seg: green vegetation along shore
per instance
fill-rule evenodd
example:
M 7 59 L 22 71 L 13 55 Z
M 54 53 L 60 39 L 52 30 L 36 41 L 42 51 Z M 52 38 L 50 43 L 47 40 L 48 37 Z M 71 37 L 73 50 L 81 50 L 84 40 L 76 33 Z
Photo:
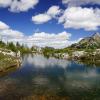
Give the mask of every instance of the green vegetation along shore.
M 78 62 L 91 65 L 95 65 L 100 66 L 100 33 L 94 33 L 96 34 L 91 35 L 93 36 L 87 37 L 83 39 L 77 43 L 73 44 L 70 46 L 63 49 L 56 49 L 48 47 L 46 47 L 42 49 L 43 53 L 43 55 L 45 55 L 47 57 L 55 57 L 61 59 L 73 60 Z

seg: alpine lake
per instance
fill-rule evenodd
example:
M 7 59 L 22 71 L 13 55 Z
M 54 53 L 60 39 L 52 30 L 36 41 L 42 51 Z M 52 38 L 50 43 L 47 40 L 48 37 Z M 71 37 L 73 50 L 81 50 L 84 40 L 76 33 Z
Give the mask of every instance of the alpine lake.
M 48 58 L 47 58 L 42 55 L 36 54 L 37 55 L 27 54 L 29 55 L 24 55 L 22 58 L 22 64 L 20 67 L 16 68 L 17 67 L 9 69 L 7 72 L 3 73 L 0 74 L 0 100 L 100 100 L 100 66 L 90 65 L 79 63 L 62 59 L 57 59 L 52 57 Z

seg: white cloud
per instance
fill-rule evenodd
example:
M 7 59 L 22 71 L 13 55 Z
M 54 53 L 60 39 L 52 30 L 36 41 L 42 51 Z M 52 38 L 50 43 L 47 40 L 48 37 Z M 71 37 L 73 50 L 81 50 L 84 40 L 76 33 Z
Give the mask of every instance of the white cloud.
M 9 29 L 5 29 L 4 31 L 3 29 L 0 35 L 4 37 L 13 38 L 23 38 L 24 35 L 22 35 L 24 34 L 20 32 L 15 30 Z
M 67 28 L 71 28 L 78 29 L 82 28 L 86 30 L 97 30 L 100 25 L 100 10 L 98 9 L 87 8 L 75 7 L 71 7 L 67 9 L 66 9 L 63 14 L 59 19 L 59 23 L 63 23 L 64 27 Z
M 49 8 L 47 12 L 36 15 L 32 17 L 32 21 L 36 24 L 41 24 L 45 23 L 49 21 L 53 18 L 55 18 L 61 13 L 61 9 L 59 9 L 59 6 L 53 6 Z
M 3 0 L 0 0 L 0 7 L 7 7 L 11 4 L 12 0 L 5 0 L 7 1 Z
M 68 46 L 77 41 L 69 41 L 69 37 L 70 39 L 71 34 L 66 32 L 62 32 L 57 34 L 53 34 L 42 32 L 38 33 L 34 33 L 34 34 L 30 36 L 26 36 L 22 33 L 21 32 L 9 29 L 10 30 L 5 30 L 1 31 L 2 35 L 1 33 L 2 39 L 3 41 L 8 42 L 6 41 L 11 42 L 11 41 L 15 43 L 17 42 L 17 41 L 22 44 L 26 44 L 30 47 L 34 45 L 41 47 L 45 47 L 45 46 L 57 48 L 63 48 Z
M 27 41 L 29 41 L 30 45 L 32 44 L 30 43 L 33 43 L 38 46 L 44 47 L 47 46 L 57 48 L 62 48 L 66 45 L 67 47 L 69 43 L 69 41 L 68 41 L 71 36 L 71 34 L 66 32 L 62 32 L 57 34 L 53 34 L 42 32 L 40 33 L 35 33 L 31 36 L 29 37 Z
M 0 22 L 0 38 L 5 42 L 11 42 L 9 41 L 15 42 L 19 41 L 20 42 L 21 41 L 22 43 L 23 39 L 24 35 L 25 34 L 21 32 L 16 30 L 12 30 L 8 25 L 1 21 Z M 25 42 L 23 42 L 23 43 L 24 43 Z
M 49 8 L 47 12 L 47 14 L 53 17 L 54 17 L 58 15 L 61 13 L 61 8 L 60 10 L 59 6 L 53 6 Z
M 10 42 L 15 42 L 13 43 L 19 42 L 20 44 L 24 44 L 24 37 L 25 39 L 24 33 L 21 32 L 16 30 L 8 29 L 3 29 L 5 30 L 0 30 L 0 36 L 3 42 L 4 40 L 5 43 Z
M 64 4 L 68 4 L 68 6 L 78 6 L 88 4 L 100 4 L 100 0 L 62 0 L 63 5 Z
M 15 12 L 22 12 L 20 11 L 24 12 L 22 11 L 27 11 L 32 8 L 34 8 L 34 6 L 40 1 L 38 0 L 5 0 L 7 1 L 3 0 L 0 0 L 0 7 L 8 7 L 10 11 Z
M 63 48 L 68 46 L 79 41 L 79 40 L 74 41 L 70 41 L 71 33 L 66 33 L 68 32 L 64 31 L 60 33 L 55 33 L 57 34 L 53 33 L 39 32 L 33 33 L 33 35 L 27 36 L 23 33 L 19 31 L 11 29 L 12 28 L 3 28 L 5 29 L 0 29 L 0 36 L 1 36 L 3 41 L 6 42 L 11 42 L 11 41 L 15 43 L 18 42 L 21 44 L 26 44 L 30 47 L 34 45 L 42 47 L 48 46 L 49 47 L 59 48 Z M 4 24 L 6 25 L 5 22 Z
M 0 23 L 0 30 L 7 29 L 9 28 L 9 26 L 3 22 L 1 20 Z
M 34 6 L 40 1 L 36 0 L 21 0 L 19 1 L 15 0 L 11 3 L 10 10 L 14 12 L 26 11 L 30 9 L 30 8 L 34 8 Z
M 32 17 L 32 21 L 36 24 L 42 24 L 47 22 L 54 18 L 55 19 L 59 20 L 58 21 L 58 23 L 60 23 L 64 25 L 64 28 L 68 28 L 81 29 L 85 29 L 87 31 L 93 30 L 97 30 L 99 28 L 100 24 L 100 9 L 96 8 L 95 9 L 91 8 L 74 7 L 69 7 L 63 11 L 63 10 L 58 7 L 60 6 L 53 6 L 49 8 L 48 11 L 42 14 L 38 14 L 38 15 Z
M 40 14 L 32 17 L 32 21 L 36 24 L 41 24 L 49 21 L 50 19 L 51 21 L 51 17 L 49 15 L 45 14 Z

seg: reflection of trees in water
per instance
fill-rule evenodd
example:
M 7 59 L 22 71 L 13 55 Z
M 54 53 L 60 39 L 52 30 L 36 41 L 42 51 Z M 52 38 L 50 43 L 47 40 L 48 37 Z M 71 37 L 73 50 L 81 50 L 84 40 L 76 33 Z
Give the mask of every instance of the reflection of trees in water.
M 94 60 L 78 60 L 80 61 L 76 61 L 76 63 L 85 65 L 95 67 L 100 67 L 100 60 L 92 61 Z

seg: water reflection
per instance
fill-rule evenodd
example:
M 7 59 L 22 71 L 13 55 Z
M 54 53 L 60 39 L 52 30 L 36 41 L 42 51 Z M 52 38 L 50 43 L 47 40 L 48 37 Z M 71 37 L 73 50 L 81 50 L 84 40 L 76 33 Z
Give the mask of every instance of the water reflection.
M 93 99 L 99 100 L 100 98 L 99 94 L 100 92 L 100 68 L 95 68 L 84 65 L 83 64 L 81 65 L 71 61 L 61 60 L 53 58 L 50 58 L 48 59 L 41 55 L 34 55 L 36 56 L 30 55 L 25 55 L 23 59 L 23 64 L 20 69 L 17 70 L 8 75 L 4 76 L 0 78 L 0 100 L 22 100 L 28 97 L 30 99 L 25 99 L 27 100 L 31 100 L 31 98 L 35 98 L 32 100 L 43 100 L 41 97 L 45 98 L 44 100 L 66 100 L 83 100 L 81 99 L 88 100 L 95 100 Z M 52 98 L 52 99 L 49 98 L 53 97 Z
M 69 61 L 58 59 L 51 57 L 47 59 L 47 58 L 42 55 L 33 55 L 35 56 L 30 55 L 29 54 L 28 59 L 26 55 L 26 57 L 24 60 L 24 64 L 29 63 L 29 64 L 33 64 L 35 68 L 36 67 L 39 68 L 52 67 L 56 66 L 60 67 L 65 68 L 70 64 L 70 61 Z M 27 61 L 26 63 L 26 58 L 27 60 Z

